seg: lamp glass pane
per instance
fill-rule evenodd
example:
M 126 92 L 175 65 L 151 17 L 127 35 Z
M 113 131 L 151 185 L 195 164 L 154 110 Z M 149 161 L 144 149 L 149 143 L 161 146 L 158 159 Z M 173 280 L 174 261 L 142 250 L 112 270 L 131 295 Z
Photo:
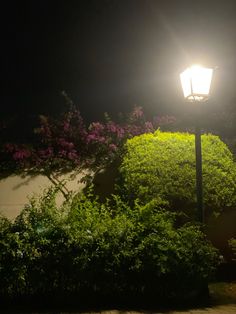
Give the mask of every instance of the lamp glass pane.
M 191 87 L 191 72 L 190 68 L 187 68 L 185 71 L 180 74 L 180 78 L 183 91 L 184 97 L 186 97 L 190 96 L 192 92 Z
M 211 81 L 212 79 L 213 69 L 209 68 L 205 68 L 198 66 L 194 66 L 190 68 L 191 74 L 192 87 L 192 91 L 194 94 L 201 95 L 208 95 L 210 90 Z

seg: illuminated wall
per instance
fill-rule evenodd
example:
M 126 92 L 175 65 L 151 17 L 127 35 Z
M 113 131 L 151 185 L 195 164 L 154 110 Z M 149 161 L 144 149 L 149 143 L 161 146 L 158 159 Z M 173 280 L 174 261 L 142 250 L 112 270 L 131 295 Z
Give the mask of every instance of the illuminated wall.
M 44 176 L 39 175 L 34 177 L 30 176 L 23 178 L 19 176 L 10 176 L 4 179 L 0 180 L 0 213 L 9 218 L 14 219 L 28 202 L 29 197 L 35 194 L 41 194 L 44 189 L 52 185 L 48 178 Z M 66 186 L 69 190 L 76 191 L 80 191 L 84 185 L 78 181 L 81 179 L 81 175 L 77 175 L 74 180 L 69 180 L 69 175 L 65 176 L 62 176 L 61 179 L 68 179 Z M 57 203 L 60 204 L 62 203 L 64 199 L 63 195 L 59 192 L 57 199 Z

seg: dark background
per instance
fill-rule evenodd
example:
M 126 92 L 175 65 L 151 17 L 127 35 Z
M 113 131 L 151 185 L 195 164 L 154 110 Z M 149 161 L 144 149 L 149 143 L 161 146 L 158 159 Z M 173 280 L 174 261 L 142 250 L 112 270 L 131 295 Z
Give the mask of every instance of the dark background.
M 217 1 L 151 0 L 117 0 L 51 1 L 47 0 L 35 1 L 8 1 L 1 5 L 1 95 L 0 112 L 2 124 L 12 121 L 19 121 L 15 126 L 18 133 L 35 123 L 38 114 L 56 115 L 65 110 L 65 103 L 60 91 L 65 90 L 79 108 L 82 114 L 88 122 L 101 119 L 105 111 L 114 116 L 119 112 L 130 112 L 134 105 L 140 105 L 148 115 L 170 114 L 180 117 L 191 111 L 183 99 L 179 78 L 179 73 L 192 63 L 200 63 L 207 66 L 217 67 L 212 85 L 212 99 L 207 103 L 206 116 L 210 117 L 213 113 L 230 112 L 235 108 L 236 91 L 236 0 Z

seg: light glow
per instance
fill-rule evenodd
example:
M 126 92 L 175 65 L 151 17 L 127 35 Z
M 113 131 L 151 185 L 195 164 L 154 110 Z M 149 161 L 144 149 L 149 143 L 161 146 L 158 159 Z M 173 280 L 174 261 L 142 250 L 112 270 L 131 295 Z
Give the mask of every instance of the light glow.
M 185 98 L 191 101 L 203 101 L 207 99 L 209 95 L 212 77 L 213 73 L 213 69 L 211 68 L 205 68 L 199 65 L 193 65 L 180 74 L 180 78 L 183 91 L 184 95 Z

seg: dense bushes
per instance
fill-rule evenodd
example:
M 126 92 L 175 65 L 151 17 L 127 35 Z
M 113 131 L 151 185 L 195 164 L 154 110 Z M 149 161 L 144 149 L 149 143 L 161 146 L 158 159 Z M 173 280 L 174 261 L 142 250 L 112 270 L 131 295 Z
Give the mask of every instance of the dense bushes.
M 58 209 L 55 203 L 56 190 L 50 190 L 41 199 L 32 199 L 30 203 L 12 223 L 2 217 L 0 221 L 0 295 L 7 297 L 36 296 L 41 295 L 45 296 L 76 295 L 80 303 L 84 301 L 84 297 L 97 296 L 111 301 L 113 297 L 130 299 L 142 295 L 161 300 L 190 297 L 193 292 L 199 292 L 213 272 L 217 262 L 217 252 L 206 240 L 204 235 L 197 227 L 186 225 L 179 228 L 174 227 L 174 215 L 163 211 L 161 202 L 153 201 L 141 206 L 136 202 L 132 209 L 117 196 L 103 204 L 98 203 L 91 195 L 74 196 Z
M 157 131 L 153 134 L 144 134 L 133 138 L 128 141 L 126 145 L 127 151 L 122 164 L 121 169 L 128 198 L 133 199 L 139 198 L 144 203 L 156 197 L 158 197 L 169 202 L 171 210 L 191 210 L 192 214 L 196 204 L 195 179 L 195 156 L 194 135 L 186 133 L 174 133 Z M 236 206 L 236 165 L 233 160 L 233 156 L 227 147 L 217 136 L 209 135 L 202 135 L 203 182 L 203 189 L 204 203 L 207 213 L 212 211 L 218 212 L 228 207 Z

